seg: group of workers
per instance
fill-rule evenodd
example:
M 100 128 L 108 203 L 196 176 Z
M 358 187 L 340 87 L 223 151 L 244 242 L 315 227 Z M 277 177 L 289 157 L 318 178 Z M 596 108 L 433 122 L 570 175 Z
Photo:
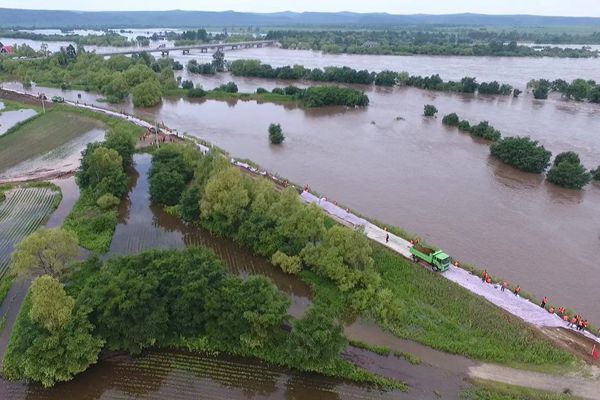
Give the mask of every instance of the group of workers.
M 548 310 L 548 312 L 552 314 L 556 314 L 560 317 L 566 322 L 568 327 L 572 328 L 576 328 L 579 332 L 587 329 L 589 324 L 587 320 L 585 320 L 578 314 L 572 317 L 567 314 L 564 307 L 559 307 L 558 314 L 553 306 L 547 307 L 548 303 L 548 298 L 545 296 L 540 304 L 540 307 Z M 492 279 L 485 269 L 481 275 L 482 282 L 492 284 Z M 504 292 L 509 286 L 507 281 L 502 281 L 501 291 Z M 513 291 L 514 295 L 517 296 L 521 293 L 521 287 L 517 285 Z M 598 332 L 600 335 L 600 328 Z

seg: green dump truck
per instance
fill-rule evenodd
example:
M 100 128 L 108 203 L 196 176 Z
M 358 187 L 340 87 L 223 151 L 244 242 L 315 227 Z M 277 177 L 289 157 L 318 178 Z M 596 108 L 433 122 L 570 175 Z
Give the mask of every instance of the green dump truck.
M 52 98 L 52 102 L 57 103 L 64 103 L 64 98 L 60 96 L 53 96 Z
M 412 255 L 413 260 L 417 262 L 420 260 L 424 261 L 430 265 L 433 269 L 433 270 L 442 272 L 447 270 L 450 265 L 450 257 L 445 253 L 441 250 L 437 250 L 429 248 L 419 244 L 415 244 L 408 249 Z

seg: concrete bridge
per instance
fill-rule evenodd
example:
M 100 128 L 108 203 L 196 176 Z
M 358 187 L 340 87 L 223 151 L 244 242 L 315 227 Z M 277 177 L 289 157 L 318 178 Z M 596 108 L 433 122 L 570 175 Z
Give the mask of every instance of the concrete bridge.
M 153 48 L 145 47 L 109 52 L 95 53 L 104 56 L 123 55 L 127 55 L 145 53 L 161 53 L 161 55 L 168 55 L 169 52 L 180 51 L 184 54 L 189 54 L 190 50 L 199 50 L 203 53 L 206 53 L 210 50 L 218 50 L 246 48 L 272 46 L 276 44 L 276 40 L 264 40 L 260 41 L 237 42 L 227 43 L 213 43 L 203 44 L 184 46 L 164 47 Z

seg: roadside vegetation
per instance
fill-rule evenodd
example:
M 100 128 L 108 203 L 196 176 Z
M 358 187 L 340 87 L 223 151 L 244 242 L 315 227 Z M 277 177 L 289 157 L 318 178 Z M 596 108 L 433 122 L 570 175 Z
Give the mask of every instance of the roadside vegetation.
M 191 165 L 194 175 L 178 202 L 172 209 L 186 221 L 204 227 L 216 235 L 231 238 L 267 258 L 287 273 L 297 274 L 314 288 L 315 296 L 312 306 L 338 318 L 351 315 L 362 315 L 373 319 L 398 336 L 414 340 L 434 348 L 483 360 L 512 365 L 528 366 L 563 365 L 573 363 L 574 357 L 539 338 L 531 327 L 456 285 L 389 251 L 373 245 L 362 233 L 333 223 L 314 205 L 308 206 L 301 203 L 295 190 L 289 187 L 280 193 L 269 181 L 251 179 L 229 164 L 226 158 L 215 154 L 204 156 L 186 146 L 172 145 Z M 158 152 L 171 151 L 164 145 Z
M 547 46 L 537 48 L 517 44 L 521 40 L 539 40 L 553 37 L 530 34 L 528 37 L 516 31 L 510 32 L 497 32 L 475 29 L 463 29 L 459 32 L 453 32 L 449 29 L 432 31 L 415 29 L 397 30 L 273 30 L 268 32 L 266 39 L 278 40 L 285 49 L 306 49 L 322 51 L 328 53 L 403 55 L 409 54 L 422 55 L 433 55 L 525 57 L 570 57 L 574 58 L 597 57 L 599 52 L 586 49 L 571 49 Z M 594 35 L 589 35 L 587 41 L 597 40 Z
M 465 388 L 461 394 L 460 400 L 571 400 L 576 399 L 571 394 L 555 393 L 521 387 L 507 385 L 493 382 L 476 380 L 472 382 L 472 386 Z

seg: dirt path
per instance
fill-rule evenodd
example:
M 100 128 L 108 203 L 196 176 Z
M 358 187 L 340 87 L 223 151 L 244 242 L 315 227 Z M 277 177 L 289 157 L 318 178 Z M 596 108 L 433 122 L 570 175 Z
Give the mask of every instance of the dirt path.
M 469 369 L 469 376 L 473 378 L 500 382 L 512 385 L 526 387 L 560 393 L 569 393 L 580 398 L 597 400 L 600 399 L 600 369 L 596 367 L 590 367 L 591 377 L 587 377 L 572 375 L 552 375 L 528 371 L 519 370 L 488 364 L 481 364 L 483 365 L 474 366 Z

